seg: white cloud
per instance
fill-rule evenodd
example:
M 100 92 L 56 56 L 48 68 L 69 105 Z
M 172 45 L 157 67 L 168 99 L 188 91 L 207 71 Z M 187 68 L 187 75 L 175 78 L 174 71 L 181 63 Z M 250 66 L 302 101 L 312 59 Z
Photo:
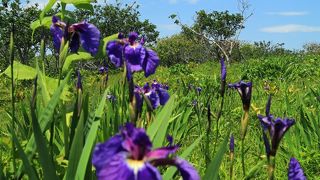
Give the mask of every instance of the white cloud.
M 304 16 L 310 13 L 306 11 L 284 11 L 282 12 L 267 12 L 268 15 L 272 15 L 285 16 Z
M 320 26 L 311 26 L 296 24 L 286 24 L 288 25 L 283 25 L 267 27 L 260 29 L 262 32 L 273 33 L 284 33 L 301 32 L 320 32 Z

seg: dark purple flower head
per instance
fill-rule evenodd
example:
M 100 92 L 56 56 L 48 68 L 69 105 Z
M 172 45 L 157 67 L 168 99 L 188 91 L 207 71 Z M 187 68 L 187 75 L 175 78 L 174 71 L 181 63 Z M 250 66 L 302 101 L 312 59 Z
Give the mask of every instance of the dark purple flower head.
M 293 158 L 290 159 L 290 160 L 288 172 L 288 180 L 305 180 L 307 179 L 304 174 L 303 170 L 300 165 L 300 164 L 297 159 Z
M 240 82 L 233 84 L 229 84 L 228 87 L 231 88 L 236 89 L 241 97 L 242 102 L 243 104 L 243 108 L 245 111 L 249 111 L 251 99 L 252 89 L 252 82 L 249 82 L 247 83 L 243 81 L 240 81 Z
M 118 39 L 123 39 L 124 38 L 124 34 L 121 32 L 119 33 L 118 34 Z
M 270 96 L 267 104 L 267 108 L 266 112 L 267 116 L 258 115 L 261 125 L 264 131 L 263 132 L 263 136 L 267 154 L 269 156 L 275 156 L 279 145 L 282 138 L 287 130 L 295 123 L 294 119 L 284 118 L 285 119 L 277 118 L 274 121 L 274 117 L 270 114 L 271 98 Z M 268 139 L 266 133 L 270 133 L 269 134 L 270 139 Z
M 220 60 L 221 68 L 221 81 L 226 81 L 226 74 L 227 74 L 225 62 L 223 58 Z
M 146 179 L 155 180 L 163 179 L 156 167 L 163 165 L 173 165 L 177 167 L 184 179 L 197 180 L 201 178 L 193 167 L 186 161 L 172 156 L 177 150 L 179 146 L 171 145 L 152 150 L 152 144 L 144 129 L 134 127 L 133 124 L 128 123 L 121 129 L 120 133 L 112 137 L 104 143 L 98 144 L 96 146 L 93 153 L 92 162 L 96 169 L 96 172 L 98 179 L 118 180 L 119 179 L 131 179 L 142 180 Z
M 84 50 L 91 53 L 91 55 L 95 55 L 98 51 L 99 46 L 100 42 L 100 32 L 97 28 L 96 26 L 85 21 L 79 22 L 81 23 L 76 23 L 69 26 L 59 20 L 59 18 L 55 16 L 53 16 L 52 20 L 52 24 L 50 28 L 51 33 L 53 37 L 54 45 L 56 51 L 59 51 L 63 35 L 64 36 L 69 38 L 66 40 L 70 40 L 70 50 L 75 53 L 79 51 L 80 43 Z
M 139 35 L 138 34 L 137 32 L 131 32 L 130 31 L 128 40 L 131 45 L 133 45 L 136 41 L 137 40 Z
M 229 143 L 230 148 L 229 148 L 231 153 L 235 152 L 234 151 L 234 137 L 235 136 L 231 135 L 230 140 L 230 145 Z
M 138 37 L 138 33 L 132 31 L 127 39 L 123 38 L 120 40 L 112 41 L 108 42 L 106 49 L 110 60 L 117 67 L 123 66 L 123 62 L 122 58 L 124 57 L 127 65 L 127 70 L 130 75 L 135 72 L 142 71 L 142 69 L 145 73 L 145 78 L 155 73 L 155 71 L 158 65 L 160 60 L 157 54 L 152 50 L 144 47 L 144 38 L 142 38 L 140 42 L 137 41 Z

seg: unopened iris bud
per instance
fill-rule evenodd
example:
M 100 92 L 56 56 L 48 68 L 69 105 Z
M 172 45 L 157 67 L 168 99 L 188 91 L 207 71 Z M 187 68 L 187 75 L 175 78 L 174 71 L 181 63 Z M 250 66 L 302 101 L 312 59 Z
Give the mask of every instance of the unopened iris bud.
M 293 158 L 290 159 L 290 160 L 288 172 L 288 180 L 306 180 L 306 178 L 300 164 L 297 159 Z

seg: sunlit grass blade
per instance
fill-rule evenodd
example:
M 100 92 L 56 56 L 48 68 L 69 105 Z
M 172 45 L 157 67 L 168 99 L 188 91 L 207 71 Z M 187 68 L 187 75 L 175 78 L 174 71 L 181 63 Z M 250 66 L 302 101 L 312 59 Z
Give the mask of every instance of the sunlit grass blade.
M 163 108 L 156 117 L 154 122 L 149 126 L 147 130 L 147 134 L 148 134 L 155 147 L 160 147 L 165 139 L 166 133 L 171 115 L 175 106 L 175 95 L 172 95 L 169 100 Z
M 210 163 L 206 169 L 205 174 L 203 178 L 205 180 L 214 180 L 219 179 L 219 169 L 223 159 L 225 153 L 227 149 L 227 145 L 229 137 L 229 133 L 228 132 L 224 140 L 220 145 L 217 152 L 214 157 L 214 158 Z
M 13 141 L 15 142 L 12 142 L 16 145 L 18 153 L 18 154 L 22 160 L 22 161 L 24 165 L 25 171 L 28 175 L 30 179 L 34 179 L 35 180 L 39 179 L 34 168 L 31 164 L 22 148 L 16 136 L 15 132 L 12 131 L 11 134 L 13 137 Z M 4 178 L 1 175 L 0 174 L 0 179 Z M 2 172 L 2 169 L 1 170 Z
M 81 113 L 79 122 L 78 123 L 75 133 L 74 140 L 73 140 L 69 154 L 70 154 L 69 159 L 68 166 L 67 170 L 66 177 L 67 180 L 72 179 L 76 176 L 76 172 L 78 163 L 82 152 L 83 152 L 84 133 L 84 118 L 83 113 Z M 84 169 L 83 169 L 84 171 L 86 170 Z
M 48 144 L 45 139 L 43 135 L 39 125 L 38 120 L 35 113 L 35 109 L 31 109 L 32 117 L 32 124 L 34 135 L 35 140 L 37 148 L 39 155 L 39 160 L 42 167 L 43 168 L 44 178 L 49 180 L 53 180 L 58 179 L 53 161 L 52 156 L 50 156 L 49 149 L 48 151 L 47 144 Z
M 85 145 L 79 161 L 76 173 L 76 179 L 84 179 L 86 171 L 85 170 L 87 167 L 88 161 L 90 158 L 91 154 L 97 135 L 98 128 L 100 124 L 100 120 L 96 121 L 95 120 L 92 124 L 85 142 Z
M 52 117 L 55 111 L 54 111 L 60 100 L 59 96 L 60 97 L 64 87 L 70 79 L 71 71 L 70 71 L 66 77 L 60 85 L 56 90 L 52 97 L 43 111 L 41 112 L 40 117 L 39 119 L 41 132 L 43 132 L 48 129 L 50 124 L 52 120 Z M 26 145 L 25 151 L 28 155 L 28 158 L 31 159 L 31 158 L 34 154 L 35 150 L 35 140 L 33 134 Z M 20 174 L 22 169 L 22 167 L 19 167 L 18 174 Z

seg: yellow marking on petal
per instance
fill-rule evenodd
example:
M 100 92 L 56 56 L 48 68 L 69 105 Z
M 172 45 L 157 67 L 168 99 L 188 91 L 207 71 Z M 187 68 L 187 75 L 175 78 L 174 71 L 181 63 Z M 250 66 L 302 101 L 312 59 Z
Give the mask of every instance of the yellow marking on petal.
M 137 175 L 137 174 L 140 169 L 144 167 L 144 161 L 142 160 L 137 160 L 127 159 L 127 165 L 133 170 L 135 175 Z

